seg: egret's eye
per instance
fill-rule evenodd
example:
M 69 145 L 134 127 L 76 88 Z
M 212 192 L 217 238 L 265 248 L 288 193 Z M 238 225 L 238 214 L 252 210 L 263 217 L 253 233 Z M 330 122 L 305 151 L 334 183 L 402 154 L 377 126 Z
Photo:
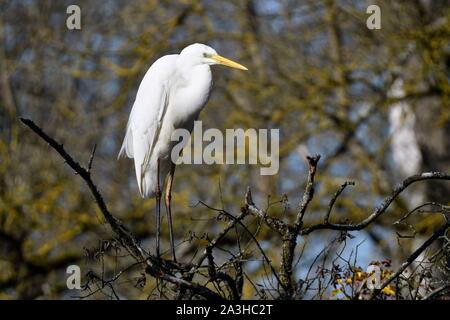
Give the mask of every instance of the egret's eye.
M 211 55 L 207 53 L 203 53 L 203 57 L 207 58 L 211 56 Z

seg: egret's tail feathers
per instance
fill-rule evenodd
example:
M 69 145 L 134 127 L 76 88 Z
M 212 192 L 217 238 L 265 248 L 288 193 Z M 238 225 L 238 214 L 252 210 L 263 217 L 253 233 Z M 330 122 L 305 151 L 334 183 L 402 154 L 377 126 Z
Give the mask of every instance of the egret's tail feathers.
M 133 158 L 134 154 L 133 149 L 133 134 L 131 128 L 127 125 L 127 130 L 120 150 L 117 159 L 121 159 L 120 158 L 125 156 L 125 155 L 129 158 Z
M 140 193 L 143 198 L 151 198 L 155 197 L 157 184 L 157 169 L 156 161 L 153 161 L 143 172 L 141 179 L 138 177 L 138 185 Z M 159 172 L 160 179 L 160 189 L 164 189 L 164 182 L 167 175 L 169 173 L 170 167 L 166 161 L 160 161 L 160 174 Z
M 117 159 L 118 160 L 123 157 L 124 157 L 125 153 L 125 151 L 124 144 L 122 144 L 121 148 L 118 154 Z
M 155 197 L 156 189 L 156 179 L 155 172 L 146 171 L 142 179 L 140 186 L 138 182 L 141 196 L 144 198 L 151 198 Z

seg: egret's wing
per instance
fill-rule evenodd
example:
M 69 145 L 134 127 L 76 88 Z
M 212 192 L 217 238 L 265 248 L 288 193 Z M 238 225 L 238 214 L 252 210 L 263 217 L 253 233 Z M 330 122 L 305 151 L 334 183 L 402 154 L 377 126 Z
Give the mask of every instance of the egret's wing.
M 175 72 L 176 60 L 177 55 L 169 55 L 159 59 L 150 67 L 140 85 L 138 91 L 128 122 L 126 135 L 123 144 L 119 153 L 119 157 L 125 153 L 129 158 L 134 158 L 136 175 L 140 192 L 143 196 L 145 192 L 150 186 L 143 187 L 145 170 L 149 168 L 151 157 L 156 144 L 164 117 L 169 101 L 171 80 Z

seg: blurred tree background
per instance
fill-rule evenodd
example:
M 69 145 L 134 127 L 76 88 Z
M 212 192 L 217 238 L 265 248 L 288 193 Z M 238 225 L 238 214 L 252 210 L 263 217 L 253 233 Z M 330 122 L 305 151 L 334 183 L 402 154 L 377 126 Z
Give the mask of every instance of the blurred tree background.
M 307 224 L 323 219 L 329 199 L 345 180 L 357 182 L 338 199 L 333 216 L 340 220 L 361 221 L 394 185 L 411 174 L 428 171 L 450 172 L 450 1 L 440 0 L 389 1 L 287 0 L 175 1 L 137 0 L 75 1 L 81 8 L 81 30 L 67 30 L 65 9 L 74 1 L 0 1 L 0 299 L 69 298 L 75 294 L 66 289 L 66 266 L 78 263 L 84 272 L 106 265 L 105 272 L 112 274 L 125 262 L 117 261 L 111 236 L 87 189 L 55 153 L 21 125 L 18 116 L 29 117 L 62 143 L 78 159 L 86 162 L 95 143 L 97 150 L 93 165 L 93 176 L 112 212 L 124 222 L 150 250 L 154 249 L 154 200 L 144 200 L 139 196 L 132 161 L 116 159 L 125 130 L 126 122 L 139 84 L 150 65 L 162 55 L 178 52 L 188 44 L 198 42 L 210 45 L 220 53 L 247 66 L 250 72 L 235 72 L 218 67 L 213 68 L 215 84 L 211 98 L 201 117 L 205 128 L 280 128 L 280 172 L 273 176 L 259 176 L 259 165 L 182 165 L 178 167 L 173 196 L 174 229 L 177 241 L 179 261 L 188 260 L 205 245 L 203 234 L 216 235 L 225 225 L 216 219 L 215 212 L 197 202 L 236 213 L 243 203 L 246 186 L 251 186 L 257 203 L 275 216 L 292 219 L 286 207 L 297 207 L 304 186 L 307 164 L 304 159 L 307 154 L 322 154 L 316 178 L 316 194 L 306 219 Z M 366 239 L 359 251 L 362 266 L 376 259 L 391 259 L 394 265 L 409 255 L 423 237 L 429 236 L 442 220 L 442 216 L 425 212 L 413 217 L 416 238 L 400 238 L 397 233 L 413 233 L 406 227 L 392 223 L 417 205 L 428 200 L 450 205 L 450 183 L 424 182 L 410 189 L 391 206 L 388 213 L 364 231 L 352 233 L 354 237 L 347 245 L 354 246 Z M 152 298 L 153 279 L 140 283 L 140 272 L 131 272 L 118 283 L 117 290 L 123 298 Z M 294 272 L 299 279 L 334 232 L 324 231 L 299 240 L 311 252 L 302 256 Z M 269 229 L 261 228 L 257 236 L 271 260 L 279 261 L 280 244 Z M 366 9 L 372 3 L 381 7 L 381 30 L 368 30 Z M 245 264 L 245 273 L 256 279 L 265 272 L 256 259 Z M 255 288 L 245 281 L 244 298 L 254 298 Z M 163 239 L 168 240 L 166 224 L 163 220 Z M 231 239 L 222 246 L 232 248 L 235 242 Z

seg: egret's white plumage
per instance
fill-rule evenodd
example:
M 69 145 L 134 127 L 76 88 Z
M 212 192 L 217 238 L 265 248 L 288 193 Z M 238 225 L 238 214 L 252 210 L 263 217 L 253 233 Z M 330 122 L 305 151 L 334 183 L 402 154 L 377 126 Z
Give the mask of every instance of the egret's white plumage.
M 247 70 L 243 66 L 217 55 L 216 51 L 210 47 L 202 44 L 194 44 L 187 47 L 178 55 L 166 55 L 159 59 L 149 68 L 140 85 L 137 94 L 129 119 L 123 144 L 119 153 L 119 157 L 124 154 L 134 159 L 136 176 L 140 192 L 143 197 L 154 197 L 157 181 L 157 159 L 160 159 L 160 184 L 161 186 L 172 164 L 170 158 L 172 147 L 176 144 L 170 140 L 173 129 L 184 128 L 191 131 L 195 121 L 208 100 L 212 84 L 210 65 L 217 64 L 222 64 L 232 67 Z
M 140 84 L 127 126 L 126 134 L 118 157 L 124 154 L 134 159 L 136 176 L 140 193 L 144 198 L 156 196 L 156 222 L 157 226 L 156 239 L 156 252 L 159 257 L 160 219 L 160 208 L 161 188 L 167 175 L 169 175 L 165 195 L 165 199 L 170 235 L 171 250 L 174 261 L 176 262 L 170 203 L 172 185 L 176 159 L 171 158 L 172 154 L 172 149 L 178 142 L 170 140 L 175 129 L 182 128 L 191 132 L 195 121 L 208 100 L 212 84 L 210 65 L 220 64 L 235 68 L 246 70 L 242 65 L 220 56 L 211 47 L 201 44 L 193 44 L 183 49 L 179 55 L 167 55 L 157 60 L 149 69 Z

